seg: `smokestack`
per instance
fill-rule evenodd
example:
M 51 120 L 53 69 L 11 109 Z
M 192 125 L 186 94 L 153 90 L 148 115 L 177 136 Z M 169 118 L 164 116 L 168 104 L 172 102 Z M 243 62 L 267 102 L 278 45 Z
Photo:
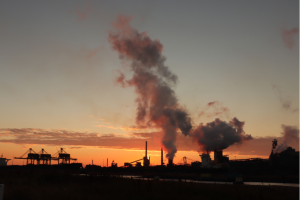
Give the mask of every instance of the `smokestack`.
M 108 166 L 108 157 L 107 159 L 107 168 Z
M 146 146 L 145 151 L 145 156 L 147 159 L 147 142 L 146 140 L 146 144 L 145 148 Z
M 173 166 L 173 159 L 171 159 L 167 160 L 169 161 L 168 165 L 171 166 Z
M 161 165 L 162 167 L 164 163 L 163 162 L 163 149 L 161 147 Z
M 221 163 L 222 161 L 223 155 L 223 151 L 221 150 L 214 150 L 214 161 L 217 165 L 217 163 Z

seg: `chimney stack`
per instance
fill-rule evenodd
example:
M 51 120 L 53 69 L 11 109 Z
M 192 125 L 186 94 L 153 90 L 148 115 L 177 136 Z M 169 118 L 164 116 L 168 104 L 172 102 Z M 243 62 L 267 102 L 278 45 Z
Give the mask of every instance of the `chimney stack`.
M 146 142 L 145 155 L 144 159 L 143 157 L 144 163 L 144 167 L 149 167 L 150 165 L 150 156 L 148 160 L 147 153 L 147 140 Z
M 167 167 L 172 167 L 173 165 L 173 159 L 169 159 L 168 162 L 169 160 Z
M 145 155 L 146 159 L 147 157 L 147 140 L 146 142 Z
M 162 167 L 164 163 L 163 162 L 163 149 L 161 147 L 161 165 Z

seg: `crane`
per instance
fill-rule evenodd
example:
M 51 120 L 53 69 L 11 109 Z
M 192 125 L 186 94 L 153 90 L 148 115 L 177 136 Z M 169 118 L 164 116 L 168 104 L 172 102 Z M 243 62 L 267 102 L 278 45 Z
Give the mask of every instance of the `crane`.
M 38 153 L 40 157 L 40 161 L 42 161 L 41 165 L 42 164 L 46 164 L 46 165 L 50 164 L 51 166 L 51 157 L 52 159 L 51 154 L 48 154 L 44 149 L 40 149 L 42 150 L 38 152 Z
M 52 157 L 53 160 L 57 160 L 58 162 L 58 164 L 66 164 L 70 164 L 70 160 L 72 160 L 76 161 L 78 159 L 76 158 L 72 158 L 71 159 L 70 154 L 68 154 L 62 147 L 58 152 L 53 155 L 57 157 Z M 60 162 L 61 159 L 61 163 Z
M 28 148 L 30 149 L 26 151 L 22 156 L 18 157 L 14 157 L 14 159 L 26 159 L 27 161 L 27 165 L 30 164 L 34 164 L 35 160 L 37 164 L 40 164 L 40 158 L 39 154 L 35 152 L 32 148 Z M 23 157 L 26 155 L 27 153 L 27 157 Z

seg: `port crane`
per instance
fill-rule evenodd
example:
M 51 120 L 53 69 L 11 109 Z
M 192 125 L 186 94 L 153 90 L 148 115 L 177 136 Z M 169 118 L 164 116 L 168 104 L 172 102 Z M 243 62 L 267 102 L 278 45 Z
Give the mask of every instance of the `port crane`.
M 44 149 L 40 149 L 42 150 L 38 152 L 38 153 L 40 157 L 40 162 L 43 162 L 39 164 L 44 164 L 48 165 L 49 163 L 51 166 L 51 158 L 52 160 L 51 154 L 48 154 Z
M 70 164 L 70 162 L 71 160 L 76 161 L 77 161 L 77 158 L 72 158 L 71 159 L 70 154 L 68 154 L 62 147 L 58 152 L 54 154 L 54 157 L 52 157 L 52 160 L 57 160 L 58 162 L 58 164 Z
M 40 158 L 39 154 L 35 152 L 32 148 L 28 148 L 30 149 L 26 151 L 22 156 L 18 157 L 14 157 L 14 159 L 26 159 L 27 161 L 27 165 L 29 164 L 34 165 L 36 160 L 36 164 L 40 164 Z M 27 154 L 27 157 L 24 156 Z

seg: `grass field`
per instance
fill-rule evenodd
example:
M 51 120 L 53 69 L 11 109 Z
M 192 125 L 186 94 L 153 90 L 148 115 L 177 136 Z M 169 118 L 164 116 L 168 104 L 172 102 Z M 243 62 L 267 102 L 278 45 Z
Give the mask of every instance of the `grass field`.
M 178 182 L 147 180 L 124 179 L 115 177 L 101 176 L 102 177 L 88 176 L 79 176 L 50 174 L 0 174 L 0 183 L 5 184 L 4 195 L 4 200 L 66 200 L 70 199 L 74 200 L 105 199 L 188 199 L 215 200 L 219 199 L 226 200 L 248 200 L 259 199 L 264 200 L 268 199 L 277 200 L 290 199 L 288 200 L 299 199 L 299 188 L 271 186 L 228 185 L 206 184 L 183 182 Z

